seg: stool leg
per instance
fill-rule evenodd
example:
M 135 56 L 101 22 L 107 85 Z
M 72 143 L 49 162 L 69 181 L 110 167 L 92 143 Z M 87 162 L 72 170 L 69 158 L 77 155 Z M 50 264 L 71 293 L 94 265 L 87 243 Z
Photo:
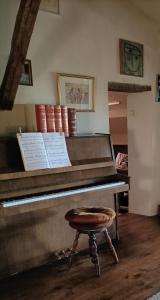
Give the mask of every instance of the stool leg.
M 118 265 L 119 261 L 119 260 L 115 249 L 113 245 L 107 229 L 107 227 L 104 231 L 104 233 L 105 237 L 110 249 L 112 254 L 115 261 L 115 263 L 117 263 Z
M 97 276 L 100 276 L 100 268 L 99 259 L 97 251 L 97 248 L 96 237 L 95 233 L 92 232 L 88 234 L 89 236 L 89 245 L 91 260 L 92 262 L 95 266 Z
M 69 260 L 68 263 L 70 269 L 72 265 L 72 258 L 75 253 L 76 249 L 78 245 L 79 235 L 80 237 L 80 232 L 78 231 L 77 230 L 76 234 L 73 244 L 72 249 L 71 247 L 71 252 L 69 258 Z

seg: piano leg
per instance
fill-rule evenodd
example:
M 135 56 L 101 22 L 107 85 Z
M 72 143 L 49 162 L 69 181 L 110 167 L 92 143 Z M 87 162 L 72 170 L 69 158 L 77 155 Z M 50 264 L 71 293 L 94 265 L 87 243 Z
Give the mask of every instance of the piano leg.
M 119 208 L 118 195 L 116 192 L 114 195 L 114 206 L 116 214 L 115 221 L 116 236 L 116 241 L 118 242 L 119 241 L 119 237 L 118 222 L 118 218 Z

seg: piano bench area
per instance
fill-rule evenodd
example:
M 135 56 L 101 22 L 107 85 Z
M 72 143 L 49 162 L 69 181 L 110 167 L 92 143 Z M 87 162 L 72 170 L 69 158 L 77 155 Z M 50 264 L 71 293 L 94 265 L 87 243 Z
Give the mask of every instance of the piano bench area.
M 110 237 L 107 228 L 111 226 L 116 215 L 115 211 L 111 208 L 99 207 L 80 207 L 82 208 L 73 209 L 67 212 L 65 219 L 69 221 L 69 225 L 76 230 L 76 234 L 74 242 L 70 252 L 69 261 L 69 268 L 72 264 L 72 258 L 76 251 L 78 244 L 79 238 L 81 234 L 87 234 L 89 238 L 89 246 L 91 261 L 95 265 L 96 274 L 99 278 L 100 274 L 100 266 L 98 253 L 97 249 L 96 234 L 97 233 L 103 232 L 105 238 L 115 262 L 115 264 L 119 262 L 115 249 L 113 245 Z

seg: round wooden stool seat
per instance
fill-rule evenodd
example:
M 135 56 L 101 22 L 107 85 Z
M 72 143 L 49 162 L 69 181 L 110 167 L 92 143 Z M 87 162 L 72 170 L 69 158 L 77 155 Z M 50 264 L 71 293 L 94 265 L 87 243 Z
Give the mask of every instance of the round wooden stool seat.
M 75 252 L 77 247 L 80 234 L 88 234 L 89 238 L 89 245 L 91 260 L 92 262 L 95 266 L 97 276 L 100 276 L 100 267 L 98 254 L 97 249 L 96 237 L 96 233 L 101 232 L 103 232 L 112 254 L 116 263 L 118 263 L 118 258 L 107 229 L 111 224 L 112 226 L 113 219 L 115 218 L 116 214 L 114 210 L 110 208 L 100 207 L 81 207 L 74 209 L 70 210 L 66 213 L 65 218 L 69 222 L 70 226 L 76 229 L 76 233 L 75 240 L 74 240 L 69 259 L 69 266 L 71 266 L 72 260 L 72 256 L 73 256 Z
M 70 222 L 70 224 L 72 227 L 76 227 L 79 225 L 83 227 L 83 226 L 87 226 L 87 225 L 91 227 L 97 228 L 102 226 L 106 226 L 107 227 L 111 225 L 113 220 L 114 219 L 116 215 L 114 211 L 110 208 L 100 207 L 81 207 L 79 208 L 73 209 L 67 212 L 67 213 L 65 216 L 66 220 Z

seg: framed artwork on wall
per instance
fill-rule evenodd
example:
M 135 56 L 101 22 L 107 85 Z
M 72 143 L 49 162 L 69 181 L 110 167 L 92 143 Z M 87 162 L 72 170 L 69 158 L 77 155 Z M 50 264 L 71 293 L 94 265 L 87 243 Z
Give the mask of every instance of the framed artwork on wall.
M 59 14 L 59 0 L 41 0 L 40 9 L 41 10 L 48 12 L 54 13 L 55 14 Z
M 33 86 L 32 71 L 31 65 L 31 61 L 32 60 L 26 59 L 22 67 L 22 74 L 20 79 L 20 83 L 18 84 L 22 85 Z
M 78 111 L 89 111 L 93 112 L 94 110 L 94 77 L 81 75 L 66 74 L 62 73 L 58 73 L 57 75 L 58 91 L 59 104 L 61 105 L 65 105 L 70 108 L 74 108 Z
M 120 74 L 128 75 L 133 76 L 143 77 L 143 55 L 144 49 L 143 45 L 138 43 L 120 39 L 119 41 L 120 61 Z

